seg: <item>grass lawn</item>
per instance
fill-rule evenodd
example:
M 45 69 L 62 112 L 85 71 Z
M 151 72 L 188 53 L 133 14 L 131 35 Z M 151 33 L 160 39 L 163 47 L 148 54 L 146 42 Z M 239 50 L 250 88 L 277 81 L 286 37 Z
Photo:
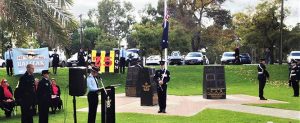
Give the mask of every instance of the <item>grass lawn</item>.
M 216 110 L 208 109 L 191 117 L 165 116 L 147 115 L 143 114 L 125 113 L 117 113 L 116 117 L 118 123 L 156 123 L 160 122 L 167 123 L 182 123 L 184 122 L 189 123 L 210 122 L 214 123 L 216 122 L 220 123 L 227 122 L 260 122 L 265 123 L 272 120 L 275 123 L 279 122 L 288 123 L 299 123 L 300 121 L 257 115 L 236 112 L 221 110 Z M 293 89 L 287 86 L 288 69 L 286 65 L 278 66 L 280 65 L 272 65 L 267 67 L 271 77 L 265 88 L 265 97 L 267 98 L 290 102 L 287 104 L 272 104 L 258 105 L 260 106 L 284 109 L 295 110 L 300 111 L 300 98 L 292 97 Z M 202 94 L 203 66 L 198 65 L 196 66 L 168 66 L 171 73 L 171 80 L 168 87 L 168 94 L 177 95 L 198 95 Z M 227 94 L 245 94 L 254 96 L 258 96 L 258 88 L 257 71 L 256 66 L 230 66 L 225 66 L 226 74 L 226 78 Z M 72 97 L 68 95 L 68 88 L 66 88 L 68 84 L 68 68 L 59 68 L 57 76 L 51 75 L 49 76 L 56 78 L 62 90 L 62 97 L 64 101 L 64 111 L 61 111 L 56 114 L 51 114 L 49 118 L 49 123 L 62 123 L 65 118 L 67 123 L 73 122 Z M 126 89 L 124 89 L 126 78 L 126 74 L 103 74 L 102 77 L 105 85 L 116 84 L 123 84 L 118 88 L 116 89 L 117 93 L 124 93 Z M 20 109 L 18 109 L 17 115 L 9 119 L 4 118 L 4 112 L 0 109 L 0 122 L 19 123 L 20 121 Z M 11 86 L 15 87 L 19 77 L 7 77 L 6 74 L 5 69 L 0 69 L 0 78 L 7 78 Z M 77 108 L 82 108 L 87 107 L 87 98 L 77 98 Z M 87 122 L 87 113 L 77 112 L 77 119 L 79 123 Z M 97 116 L 97 121 L 101 120 L 99 112 Z M 38 116 L 34 117 L 36 123 L 38 120 Z M 34 76 L 39 78 L 42 76 L 38 74 Z

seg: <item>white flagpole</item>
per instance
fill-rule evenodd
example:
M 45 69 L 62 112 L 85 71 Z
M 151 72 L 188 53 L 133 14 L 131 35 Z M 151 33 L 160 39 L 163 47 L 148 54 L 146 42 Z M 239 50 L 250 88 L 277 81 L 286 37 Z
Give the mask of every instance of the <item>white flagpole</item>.
M 167 25 L 167 19 L 166 21 L 167 17 L 166 19 L 167 13 L 167 0 L 164 0 L 164 27 L 168 26 Z M 165 62 L 166 60 L 165 64 L 165 68 L 167 71 L 168 63 L 167 52 L 167 48 L 165 48 Z

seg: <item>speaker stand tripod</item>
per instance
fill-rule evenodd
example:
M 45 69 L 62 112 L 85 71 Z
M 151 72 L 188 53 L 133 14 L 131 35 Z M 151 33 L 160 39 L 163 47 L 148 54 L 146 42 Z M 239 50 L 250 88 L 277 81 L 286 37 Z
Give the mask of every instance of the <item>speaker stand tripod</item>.
M 77 97 L 73 96 L 73 113 L 74 123 L 77 123 L 77 119 L 76 110 L 76 98 Z

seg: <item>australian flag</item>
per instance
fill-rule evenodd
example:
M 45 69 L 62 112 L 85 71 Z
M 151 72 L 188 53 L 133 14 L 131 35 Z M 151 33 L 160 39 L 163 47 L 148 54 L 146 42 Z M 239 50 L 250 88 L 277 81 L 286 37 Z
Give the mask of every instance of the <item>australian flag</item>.
M 168 48 L 168 36 L 169 24 L 168 19 L 169 17 L 165 9 L 165 14 L 163 26 L 163 34 L 161 42 L 161 48 L 163 49 Z

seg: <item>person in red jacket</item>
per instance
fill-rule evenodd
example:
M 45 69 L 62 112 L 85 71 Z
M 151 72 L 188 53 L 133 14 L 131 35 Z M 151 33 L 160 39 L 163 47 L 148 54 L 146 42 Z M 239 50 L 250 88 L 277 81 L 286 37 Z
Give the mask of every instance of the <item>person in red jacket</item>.
M 11 117 L 11 114 L 15 105 L 15 102 L 13 98 L 13 93 L 12 89 L 9 85 L 6 79 L 2 79 L 0 89 L 0 106 L 5 112 L 5 116 L 7 117 Z
M 62 103 L 62 101 L 60 97 L 61 92 L 60 94 L 60 88 L 56 83 L 56 82 L 55 78 L 52 78 L 51 81 L 52 94 L 51 97 L 51 110 L 54 115 L 56 111 L 56 109 L 61 109 Z

